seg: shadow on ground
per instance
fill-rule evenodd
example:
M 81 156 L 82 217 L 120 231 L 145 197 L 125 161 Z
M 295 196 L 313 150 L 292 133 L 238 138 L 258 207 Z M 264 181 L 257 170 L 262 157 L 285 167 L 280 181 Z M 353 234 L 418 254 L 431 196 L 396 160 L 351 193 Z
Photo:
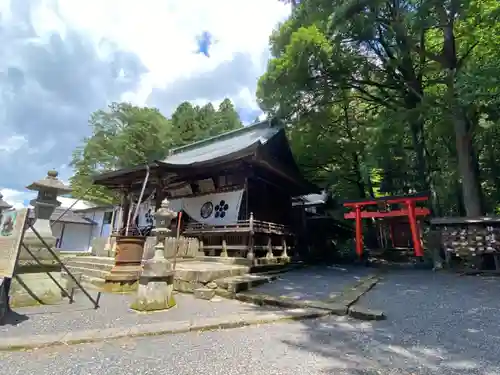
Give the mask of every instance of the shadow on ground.
M 500 369 L 500 327 L 498 323 L 500 314 L 500 278 L 462 277 L 452 274 L 418 270 L 388 272 L 374 289 L 361 298 L 358 304 L 366 307 L 385 311 L 388 317 L 387 321 L 371 322 L 360 322 L 347 317 L 331 316 L 314 320 L 307 320 L 300 323 L 305 334 L 300 339 L 283 341 L 288 345 L 301 350 L 312 351 L 327 359 L 331 366 L 325 373 L 333 373 L 339 369 L 350 369 L 352 374 L 378 373 L 375 369 L 404 370 L 398 373 L 436 373 L 445 374 L 474 373 L 498 373 Z M 310 279 L 315 279 L 312 273 Z
M 251 290 L 252 293 L 260 293 L 276 297 L 280 297 L 299 301 L 308 300 L 317 300 L 326 301 L 334 298 L 341 294 L 345 289 L 357 283 L 364 278 L 378 271 L 366 267 L 344 266 L 310 266 L 305 268 L 296 270 L 283 274 L 276 280 L 271 283 L 262 285 Z

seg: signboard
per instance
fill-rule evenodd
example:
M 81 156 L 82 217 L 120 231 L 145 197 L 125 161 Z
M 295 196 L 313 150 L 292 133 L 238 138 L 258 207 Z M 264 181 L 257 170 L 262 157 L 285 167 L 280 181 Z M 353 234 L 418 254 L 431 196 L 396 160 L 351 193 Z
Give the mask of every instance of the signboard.
M 21 245 L 28 216 L 28 209 L 22 209 L 20 210 L 12 210 L 1 212 L 0 225 L 0 278 L 12 278 L 20 250 Z

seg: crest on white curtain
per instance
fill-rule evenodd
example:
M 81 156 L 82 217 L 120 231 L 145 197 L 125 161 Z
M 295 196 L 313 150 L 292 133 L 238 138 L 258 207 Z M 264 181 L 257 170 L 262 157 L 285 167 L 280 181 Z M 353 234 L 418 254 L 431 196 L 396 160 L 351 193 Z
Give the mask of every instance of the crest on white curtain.
M 204 195 L 196 197 L 183 198 L 183 210 L 193 219 L 198 222 L 210 225 L 215 225 L 234 224 L 238 221 L 238 217 L 243 193 L 243 189 L 239 190 Z

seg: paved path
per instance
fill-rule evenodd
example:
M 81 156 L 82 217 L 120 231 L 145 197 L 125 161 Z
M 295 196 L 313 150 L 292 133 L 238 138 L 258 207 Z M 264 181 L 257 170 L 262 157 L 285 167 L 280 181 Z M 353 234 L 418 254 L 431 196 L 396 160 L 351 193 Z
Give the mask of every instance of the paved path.
M 387 273 L 379 284 L 359 301 L 361 305 L 387 311 L 388 321 L 360 322 L 347 317 L 330 316 L 317 319 L 224 330 L 152 337 L 122 339 L 106 342 L 40 349 L 32 352 L 0 352 L 2 370 L 10 374 L 62 375 L 99 373 L 105 375 L 123 374 L 124 368 L 128 374 L 197 374 L 201 373 L 220 374 L 367 374 L 500 374 L 500 327 L 499 323 L 500 278 L 460 277 L 451 274 L 413 271 Z M 220 301 L 221 305 L 227 303 L 240 304 L 234 301 Z M 254 306 L 242 305 L 253 311 Z M 154 318 L 153 314 L 146 319 Z
M 399 331 L 393 331 L 391 340 L 387 341 L 386 335 L 377 328 L 380 323 L 373 323 L 354 321 L 347 317 L 332 316 L 309 321 L 274 324 L 219 331 L 119 340 L 107 342 L 41 349 L 31 352 L 0 353 L 2 370 L 11 375 L 35 374 L 40 375 L 120 375 L 125 374 L 190 375 L 207 374 L 230 375 L 350 374 L 357 375 L 390 374 L 412 375 L 429 374 L 451 375 L 464 374 L 500 374 L 499 359 L 495 363 L 481 361 L 478 351 L 466 346 L 457 346 L 454 352 L 444 351 L 442 345 L 437 347 L 423 346 L 410 350 L 397 343 Z
M 77 294 L 75 303 L 71 305 L 67 303 L 55 306 L 43 306 L 15 309 L 16 315 L 12 317 L 6 325 L 0 326 L 0 338 L 49 334 L 81 330 L 126 327 L 132 327 L 138 324 L 193 320 L 199 320 L 230 315 L 258 312 L 272 312 L 278 310 L 271 307 L 261 307 L 236 301 L 219 298 L 209 301 L 195 299 L 192 295 L 180 294 L 175 295 L 177 306 L 167 311 L 146 314 L 134 312 L 129 307 L 134 295 L 103 294 L 100 303 L 101 307 L 95 311 L 83 294 Z
M 311 266 L 302 269 L 291 271 L 280 276 L 279 279 L 271 283 L 262 285 L 251 290 L 252 293 L 260 293 L 276 297 L 286 297 L 292 299 L 301 301 L 306 300 L 327 300 L 336 297 L 348 287 L 353 285 L 366 276 L 376 273 L 376 269 L 361 267 L 339 267 Z

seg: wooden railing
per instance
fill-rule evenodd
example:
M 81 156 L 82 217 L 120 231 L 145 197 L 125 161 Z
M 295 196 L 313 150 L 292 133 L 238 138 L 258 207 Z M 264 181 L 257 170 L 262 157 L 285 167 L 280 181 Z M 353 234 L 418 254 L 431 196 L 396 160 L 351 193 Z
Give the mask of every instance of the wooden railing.
M 246 257 L 251 259 L 260 257 L 273 258 L 274 256 L 283 257 L 288 257 L 287 251 L 293 241 L 290 241 L 293 234 L 289 227 L 284 225 L 265 221 L 255 220 L 252 213 L 249 220 L 241 220 L 234 224 L 220 225 L 210 225 L 198 223 L 189 223 L 183 233 L 186 236 L 198 237 L 200 241 L 200 250 L 207 255 L 214 256 L 227 256 Z
M 186 234 L 195 235 L 204 234 L 204 235 L 215 234 L 246 233 L 259 233 L 270 234 L 287 235 L 291 234 L 290 229 L 285 225 L 264 221 L 254 219 L 252 213 L 249 220 L 239 220 L 236 224 L 216 225 L 211 225 L 199 223 L 192 223 L 188 224 L 184 232 Z

